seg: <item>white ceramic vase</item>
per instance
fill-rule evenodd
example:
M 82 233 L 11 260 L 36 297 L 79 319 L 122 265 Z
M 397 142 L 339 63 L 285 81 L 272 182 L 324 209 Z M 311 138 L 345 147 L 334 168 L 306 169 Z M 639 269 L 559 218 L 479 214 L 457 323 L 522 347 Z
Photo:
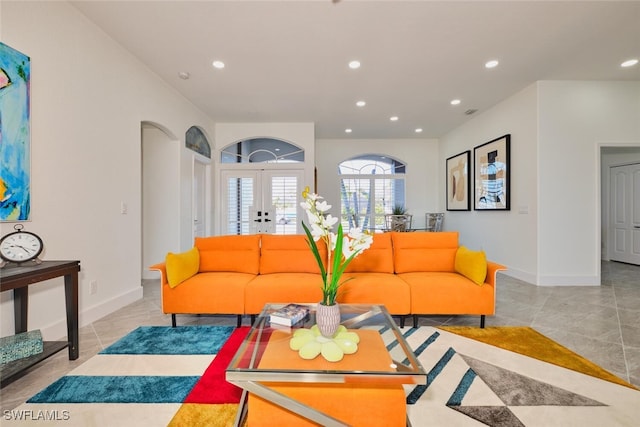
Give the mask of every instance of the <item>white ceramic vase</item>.
M 335 334 L 340 324 L 340 309 L 338 304 L 330 305 L 329 306 L 318 303 L 316 310 L 316 322 L 322 335 L 327 338 L 332 338 Z

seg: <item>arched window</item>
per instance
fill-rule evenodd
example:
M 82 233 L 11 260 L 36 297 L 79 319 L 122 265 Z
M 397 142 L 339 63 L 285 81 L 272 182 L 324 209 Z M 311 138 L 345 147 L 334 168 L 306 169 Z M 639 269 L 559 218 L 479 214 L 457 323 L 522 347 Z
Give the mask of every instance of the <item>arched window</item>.
M 209 143 L 206 137 L 202 131 L 196 126 L 192 126 L 187 130 L 185 138 L 185 146 L 190 149 L 210 159 L 211 157 L 211 151 Z
M 385 215 L 394 213 L 394 208 L 405 207 L 405 179 L 406 165 L 402 162 L 387 156 L 372 154 L 365 154 L 343 161 L 339 166 L 341 193 L 341 220 L 344 228 L 358 226 L 366 230 L 381 230 L 385 228 Z
M 304 150 L 292 144 L 282 140 L 273 138 L 250 138 L 230 145 L 224 148 L 221 152 L 221 163 L 299 163 L 304 162 Z

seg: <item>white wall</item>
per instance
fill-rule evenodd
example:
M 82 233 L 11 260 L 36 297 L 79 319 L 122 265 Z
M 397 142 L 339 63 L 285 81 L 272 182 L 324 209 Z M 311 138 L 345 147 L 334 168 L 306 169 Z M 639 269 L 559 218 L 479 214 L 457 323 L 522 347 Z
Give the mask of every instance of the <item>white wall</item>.
M 81 261 L 80 288 L 80 324 L 84 325 L 141 297 L 141 123 L 146 121 L 160 124 L 183 140 L 186 130 L 194 124 L 208 130 L 213 128 L 209 119 L 66 2 L 1 2 L 1 35 L 3 42 L 31 57 L 31 81 L 32 219 L 24 227 L 40 235 L 45 243 L 44 259 L 76 259 Z M 56 339 L 66 334 L 62 278 L 30 286 L 29 329 L 41 329 L 46 339 Z M 1 335 L 13 334 L 12 294 L 4 291 L 1 297 Z M 189 164 L 190 154 L 183 147 L 180 152 L 181 164 Z M 98 281 L 98 294 L 89 295 L 89 282 Z M 121 202 L 127 203 L 127 215 L 120 213 Z
M 461 243 L 473 249 L 484 249 L 489 259 L 509 266 L 508 274 L 531 283 L 536 283 L 537 269 L 537 228 L 538 208 L 537 197 L 538 191 L 537 182 L 538 170 L 537 137 L 537 85 L 532 85 L 487 111 L 480 113 L 462 126 L 444 136 L 440 141 L 440 175 L 445 177 L 446 158 L 467 150 L 471 150 L 471 163 L 473 164 L 474 148 L 505 134 L 511 134 L 511 211 L 473 211 L 473 186 L 471 193 L 471 211 L 447 211 L 445 215 L 445 230 L 459 230 Z M 443 184 L 440 188 L 440 198 L 442 205 L 446 207 L 446 190 Z M 473 176 L 473 165 L 468 173 Z
M 375 139 L 345 140 L 319 139 L 316 143 L 316 161 L 318 180 L 318 192 L 331 204 L 337 209 L 340 204 L 340 184 L 338 172 L 338 165 L 345 160 L 361 154 L 382 154 L 390 156 L 403 162 L 407 165 L 405 180 L 406 186 L 406 207 L 409 213 L 413 215 L 413 227 L 421 227 L 425 225 L 425 212 L 441 212 L 443 208 L 438 199 L 438 190 L 444 181 L 440 180 L 438 141 L 434 139 Z M 334 209 L 334 216 L 340 211 Z
M 600 148 L 602 144 L 614 142 L 627 143 L 640 140 L 640 82 L 552 81 L 539 82 L 539 146 L 541 163 L 540 190 L 541 227 L 539 231 L 540 251 L 540 282 L 545 285 L 560 282 L 570 284 L 600 284 L 601 241 L 600 234 Z
M 510 212 L 464 212 L 448 213 L 447 228 L 460 229 L 464 242 L 485 248 L 489 258 L 509 266 L 508 274 L 539 285 L 600 285 L 601 235 L 601 146 L 636 145 L 640 139 L 640 82 L 548 81 L 541 81 L 479 115 L 441 139 L 442 162 L 451 155 L 505 133 L 512 134 L 511 151 L 512 207 Z

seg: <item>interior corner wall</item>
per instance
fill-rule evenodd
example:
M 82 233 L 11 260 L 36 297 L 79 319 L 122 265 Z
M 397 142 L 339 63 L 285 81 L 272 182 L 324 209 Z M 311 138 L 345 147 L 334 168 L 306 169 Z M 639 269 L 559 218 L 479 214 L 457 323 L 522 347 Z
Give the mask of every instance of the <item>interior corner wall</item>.
M 350 158 L 364 154 L 377 154 L 390 156 L 401 161 L 407 165 L 405 178 L 406 186 L 406 207 L 409 213 L 413 215 L 413 226 L 422 228 L 425 224 L 425 212 L 442 212 L 442 206 L 438 200 L 438 189 L 442 183 L 438 169 L 438 141 L 434 139 L 361 139 L 357 140 L 329 139 L 319 139 L 316 143 L 316 161 L 318 181 L 318 191 L 336 210 L 340 205 L 340 179 L 338 167 L 341 162 Z M 338 211 L 334 210 L 332 214 L 336 215 Z
M 471 211 L 445 211 L 445 229 L 460 231 L 460 243 L 476 250 L 483 249 L 490 260 L 506 265 L 509 270 L 505 273 L 530 283 L 537 283 L 538 267 L 537 239 L 538 221 L 538 190 L 537 181 L 538 169 L 537 136 L 537 86 L 533 84 L 492 108 L 477 115 L 461 126 L 440 139 L 440 149 L 439 174 L 444 177 L 446 173 L 446 159 L 467 150 L 471 151 L 471 165 L 469 169 L 471 192 Z M 473 179 L 474 169 L 473 164 L 474 148 L 505 134 L 511 134 L 510 163 L 511 170 L 510 211 L 474 211 L 473 206 Z M 440 188 L 440 198 L 442 205 L 446 207 L 446 190 L 444 180 Z
M 600 151 L 602 144 L 624 144 L 640 141 L 640 81 L 543 81 L 538 83 L 539 97 L 540 213 L 539 244 L 540 264 L 540 284 L 600 285 L 601 248 Z
M 3 42 L 31 57 L 31 219 L 24 227 L 40 235 L 45 245 L 44 260 L 63 259 L 80 260 L 79 306 L 81 327 L 142 297 L 141 276 L 142 257 L 141 228 L 141 123 L 147 121 L 161 125 L 180 138 L 182 147 L 186 130 L 194 125 L 213 130 L 211 120 L 85 17 L 69 2 L 2 2 L 1 28 Z M 66 335 L 66 323 L 63 280 L 59 278 L 32 285 L 29 290 L 28 329 L 41 329 L 45 339 L 58 339 Z M 14 334 L 13 301 L 11 292 L 2 292 L 0 304 L 0 335 Z M 185 148 L 180 148 L 180 160 L 191 157 Z M 97 282 L 98 292 L 92 295 L 89 288 L 92 281 Z M 168 200 L 180 200 L 181 195 L 171 195 Z M 127 213 L 120 213 L 123 202 Z

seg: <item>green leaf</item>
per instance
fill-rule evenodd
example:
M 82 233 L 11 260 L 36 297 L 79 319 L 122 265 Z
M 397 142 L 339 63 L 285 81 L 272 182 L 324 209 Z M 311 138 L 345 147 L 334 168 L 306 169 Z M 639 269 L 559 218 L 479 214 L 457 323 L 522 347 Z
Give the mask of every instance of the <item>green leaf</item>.
M 307 237 L 307 242 L 319 266 L 321 274 L 323 280 L 323 284 L 326 283 L 327 274 L 317 246 L 310 231 L 304 222 L 302 222 L 303 228 Z

